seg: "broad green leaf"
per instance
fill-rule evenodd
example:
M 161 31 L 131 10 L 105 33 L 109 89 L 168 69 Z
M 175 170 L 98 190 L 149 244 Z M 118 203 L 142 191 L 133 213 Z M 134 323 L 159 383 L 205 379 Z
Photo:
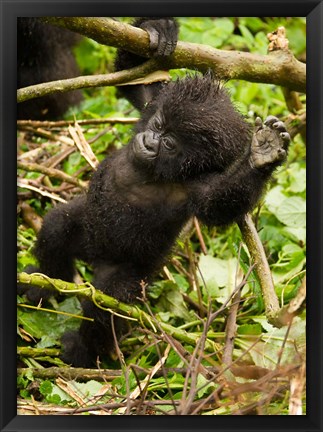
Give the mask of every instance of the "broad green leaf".
M 282 231 L 282 233 L 285 233 L 290 236 L 296 242 L 301 241 L 304 245 L 306 241 L 306 228 L 301 228 L 303 227 L 297 228 L 289 227 L 285 227 Z
M 213 47 L 220 47 L 234 30 L 234 26 L 231 20 L 227 19 L 219 19 L 214 22 L 214 27 L 207 31 L 203 32 L 202 40 L 202 44 L 209 45 Z
M 306 227 L 306 205 L 305 200 L 299 197 L 294 196 L 294 197 L 285 198 L 285 199 L 276 210 L 276 217 L 283 223 L 288 226 L 300 228 L 298 227 Z
M 265 197 L 265 204 L 268 209 L 274 214 L 276 214 L 277 209 L 278 209 L 284 200 L 286 199 L 286 195 L 283 194 L 283 190 L 282 186 L 277 186 L 268 191 Z
M 66 315 L 56 314 L 55 311 L 51 312 L 46 312 L 41 310 L 23 309 L 18 307 L 17 317 L 18 315 L 18 323 L 30 334 L 34 337 L 41 340 L 38 346 L 42 348 L 54 346 L 62 334 L 68 330 L 76 330 L 80 324 L 80 320 Z M 57 310 L 69 313 L 75 315 L 81 315 L 81 307 L 77 297 L 69 297 L 59 304 Z
M 102 389 L 103 385 L 97 381 L 93 380 L 91 380 L 85 383 L 81 383 L 76 381 L 72 381 L 73 389 L 81 398 L 86 400 L 87 401 L 88 401 L 92 398 Z
M 236 258 L 225 260 L 207 255 L 208 256 L 200 255 L 199 266 L 200 274 L 198 274 L 201 286 L 206 290 L 206 293 L 212 297 L 221 297 L 225 299 L 231 294 L 234 289 L 236 284 L 237 262 Z
M 297 193 L 305 191 L 306 187 L 306 170 L 303 168 L 299 168 L 299 165 L 298 167 L 298 171 L 296 172 L 294 171 L 291 179 L 290 190 L 292 192 Z
M 159 298 L 157 306 L 161 311 L 170 312 L 176 317 L 182 318 L 186 320 L 190 320 L 191 318 L 188 311 L 186 304 L 183 300 L 183 297 L 178 287 L 175 283 L 170 281 L 163 282 L 163 290 Z
M 305 339 L 306 329 L 305 320 L 298 317 L 294 319 L 292 326 L 288 334 L 287 340 L 285 342 L 286 333 L 289 329 L 285 326 L 280 329 L 275 329 L 268 333 L 263 335 L 260 341 L 254 345 L 255 339 L 245 340 L 240 339 L 237 342 L 241 348 L 249 349 L 249 353 L 254 361 L 255 365 L 272 369 L 276 368 L 278 360 L 281 355 L 281 364 L 293 364 L 298 357 L 300 352 L 304 354 Z
M 53 387 L 53 385 L 50 381 L 46 380 L 42 382 L 39 388 L 39 391 L 45 396 L 49 395 L 52 391 Z

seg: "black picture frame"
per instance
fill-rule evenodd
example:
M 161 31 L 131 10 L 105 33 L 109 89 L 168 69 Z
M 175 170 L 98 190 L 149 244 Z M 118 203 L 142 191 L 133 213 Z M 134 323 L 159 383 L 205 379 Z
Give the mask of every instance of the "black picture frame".
M 323 1 L 275 0 L 260 0 L 192 1 L 172 0 L 158 1 L 140 0 L 93 1 L 87 0 L 47 1 L 1 0 L 1 115 L 0 194 L 1 224 L 0 229 L 1 241 L 0 245 L 1 345 L 1 368 L 0 423 L 1 431 L 134 431 L 243 431 L 304 431 L 311 432 L 322 431 L 322 345 L 322 242 L 322 183 L 323 79 L 322 63 L 323 43 Z M 308 312 L 307 327 L 308 345 L 307 376 L 307 416 L 213 416 L 175 416 L 171 418 L 161 416 L 16 416 L 16 407 L 16 237 L 16 111 L 16 17 L 21 16 L 52 16 L 58 16 L 198 16 L 307 16 L 307 85 L 308 117 L 307 134 L 308 150 L 307 171 L 308 209 L 307 222 L 308 252 Z

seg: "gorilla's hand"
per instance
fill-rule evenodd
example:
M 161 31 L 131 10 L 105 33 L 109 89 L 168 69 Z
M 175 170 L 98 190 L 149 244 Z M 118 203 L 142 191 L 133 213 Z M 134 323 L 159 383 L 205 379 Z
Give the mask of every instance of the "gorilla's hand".
M 255 122 L 255 132 L 251 144 L 251 148 L 250 163 L 253 168 L 262 168 L 273 164 L 278 165 L 286 159 L 287 151 L 290 140 L 290 136 L 286 130 L 285 124 L 277 118 L 273 116 L 268 116 L 263 124 L 259 116 Z
M 150 39 L 150 47 L 154 52 L 154 56 L 167 56 L 172 54 L 176 47 L 177 41 L 178 29 L 178 25 L 173 19 L 165 18 L 149 20 L 143 22 L 140 27 L 148 32 Z

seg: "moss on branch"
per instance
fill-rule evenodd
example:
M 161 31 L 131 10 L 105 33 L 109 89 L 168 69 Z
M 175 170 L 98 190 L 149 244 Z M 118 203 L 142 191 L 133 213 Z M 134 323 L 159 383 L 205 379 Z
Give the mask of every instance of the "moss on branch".
M 128 304 L 121 302 L 114 298 L 109 296 L 98 290 L 88 283 L 81 284 L 77 284 L 63 281 L 59 279 L 53 279 L 39 273 L 30 274 L 24 273 L 19 273 L 17 279 L 18 283 L 33 285 L 43 289 L 47 289 L 60 292 L 66 295 L 77 295 L 82 298 L 86 298 L 90 300 L 99 307 L 105 309 L 109 312 L 120 314 L 125 318 L 133 319 L 154 332 L 158 332 L 158 328 L 165 333 L 182 342 L 195 347 L 198 342 L 199 336 L 174 327 L 166 323 L 160 321 L 146 313 L 137 306 Z M 216 352 L 216 345 L 210 340 L 206 340 L 205 349 L 208 352 Z

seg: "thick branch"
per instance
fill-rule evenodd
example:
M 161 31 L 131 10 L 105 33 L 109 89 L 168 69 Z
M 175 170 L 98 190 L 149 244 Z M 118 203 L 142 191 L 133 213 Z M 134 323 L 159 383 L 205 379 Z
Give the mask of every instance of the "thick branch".
M 117 377 L 123 376 L 121 370 L 99 369 L 88 369 L 78 368 L 68 367 L 70 368 L 62 367 L 36 368 L 29 368 L 18 368 L 17 370 L 18 374 L 24 376 L 32 373 L 32 376 L 36 378 L 49 379 L 54 379 L 58 377 L 63 377 L 69 380 L 87 381 L 91 380 L 104 381 L 111 381 Z M 22 348 L 18 349 L 18 354 L 23 355 L 29 358 L 31 349 L 26 350 L 26 346 Z M 56 350 L 57 352 L 56 356 L 59 356 L 59 350 Z M 39 351 L 45 351 L 43 348 Z M 31 357 L 36 357 L 33 354 Z
M 178 42 L 176 50 L 170 57 L 163 59 L 163 66 L 169 68 L 192 68 L 205 71 L 209 68 L 213 69 L 220 79 L 239 79 L 254 82 L 276 84 L 297 91 L 306 92 L 306 65 L 300 62 L 287 50 L 279 50 L 271 52 L 266 56 L 236 51 L 219 50 L 209 46 L 191 43 Z M 42 21 L 69 29 L 91 38 L 100 43 L 128 50 L 139 55 L 149 57 L 149 38 L 145 31 L 109 18 L 59 17 L 44 17 Z
M 292 320 L 294 316 L 299 315 L 303 309 L 306 296 L 306 278 L 304 278 L 297 294 L 293 300 L 287 305 L 281 308 L 280 308 L 268 262 L 265 253 L 263 246 L 260 240 L 255 226 L 249 213 L 239 222 L 239 227 L 242 233 L 243 239 L 247 246 L 258 276 L 264 300 L 266 317 L 271 324 L 279 328 L 287 324 Z
M 44 289 L 55 290 L 68 295 L 77 295 L 82 298 L 86 298 L 94 302 L 97 306 L 112 312 L 116 312 L 123 315 L 126 318 L 134 319 L 148 328 L 156 332 L 156 327 L 151 316 L 146 313 L 135 306 L 121 302 L 114 298 L 109 296 L 98 290 L 89 284 L 78 284 L 66 282 L 58 279 L 53 279 L 38 273 L 33 274 L 21 273 L 17 277 L 18 283 L 34 285 Z M 163 322 L 158 322 L 158 325 L 168 334 L 179 340 L 192 346 L 196 346 L 199 337 L 184 330 L 176 328 Z M 206 351 L 211 352 L 216 352 L 216 345 L 208 339 L 205 344 Z
M 279 311 L 279 302 L 275 291 L 270 269 L 263 246 L 260 240 L 254 224 L 249 213 L 239 222 L 239 227 L 242 233 L 243 239 L 247 246 L 256 270 L 258 276 L 262 291 L 265 307 L 265 311 L 268 321 L 277 327 L 281 327 L 282 323 L 277 318 Z

